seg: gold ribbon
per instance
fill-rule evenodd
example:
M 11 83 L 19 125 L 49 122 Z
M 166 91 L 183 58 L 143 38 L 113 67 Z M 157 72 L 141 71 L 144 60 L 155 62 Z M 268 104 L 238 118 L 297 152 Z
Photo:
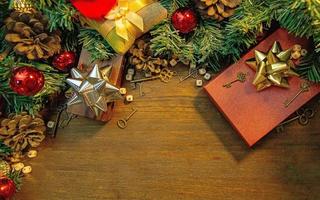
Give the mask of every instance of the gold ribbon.
M 299 76 L 297 73 L 292 70 L 294 63 L 290 60 L 291 54 L 292 49 L 289 49 L 282 51 L 279 42 L 275 41 L 271 49 L 266 54 L 255 49 L 255 58 L 250 59 L 246 61 L 246 64 L 257 72 L 256 73 L 253 83 L 256 87 L 258 91 L 260 91 L 273 85 L 285 88 L 289 88 L 288 77 Z
M 80 20 L 96 30 L 106 39 L 109 44 L 117 53 L 121 54 L 125 54 L 127 50 L 131 47 L 137 37 L 141 36 L 145 32 L 151 29 L 155 25 L 159 23 L 167 17 L 167 10 L 158 2 L 154 0 L 118 0 L 118 5 L 105 16 L 106 20 L 100 21 L 93 20 L 86 18 L 82 16 Z
M 140 0 L 136 1 L 123 0 L 119 0 L 118 2 L 118 6 L 109 12 L 109 13 L 105 18 L 109 20 L 113 20 L 115 23 L 116 32 L 119 36 L 127 41 L 129 40 L 128 26 L 129 28 L 130 24 L 133 24 L 143 32 L 144 30 L 144 22 L 142 17 L 135 12 L 142 8 L 147 5 L 147 3 L 149 2 Z

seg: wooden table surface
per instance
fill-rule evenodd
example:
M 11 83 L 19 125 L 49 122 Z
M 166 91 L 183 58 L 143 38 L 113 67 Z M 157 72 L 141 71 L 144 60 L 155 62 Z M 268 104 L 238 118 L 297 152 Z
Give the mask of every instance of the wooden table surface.
M 251 199 L 282 199 L 294 200 L 299 199 L 320 199 L 320 113 L 316 114 L 309 126 L 303 127 L 295 123 L 289 125 L 283 133 L 272 132 L 250 150 L 213 105 L 202 89 L 194 87 L 194 80 L 190 80 L 178 85 L 177 78 L 166 84 L 156 81 L 144 83 L 145 97 L 139 97 L 138 90 L 130 91 L 135 97 L 135 102 L 128 105 L 118 103 L 112 120 L 106 124 L 82 118 L 73 120 L 67 128 L 60 130 L 56 139 L 48 139 L 39 150 L 38 157 L 29 162 L 33 168 L 33 173 L 25 177 L 21 192 L 16 195 L 16 200 L 76 200 L 135 199 L 139 200 L 160 199 L 170 200 L 183 199 Z M 129 122 L 128 127 L 124 130 L 119 129 L 116 124 L 117 120 L 125 116 L 131 111 L 132 106 L 139 110 Z

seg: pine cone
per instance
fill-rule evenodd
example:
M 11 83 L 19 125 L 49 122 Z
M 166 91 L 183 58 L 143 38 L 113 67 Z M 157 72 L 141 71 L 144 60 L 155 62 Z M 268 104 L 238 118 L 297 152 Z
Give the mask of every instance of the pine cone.
M 28 59 L 32 60 L 41 59 L 46 59 L 52 56 L 56 53 L 59 53 L 61 46 L 60 44 L 61 40 L 57 34 L 48 32 L 47 27 L 48 21 L 42 16 L 40 12 L 32 11 L 28 13 L 24 12 L 14 11 L 10 15 L 5 21 L 7 32 L 5 39 L 13 45 L 14 45 L 14 51 L 19 54 L 26 55 Z
M 26 113 L 22 113 L 18 115 L 11 114 L 7 118 L 2 120 L 1 122 L 0 135 L 0 139 L 3 139 L 4 143 L 5 144 L 10 147 L 16 152 L 21 152 L 31 147 L 35 147 L 39 146 L 42 141 L 44 140 L 46 127 L 44 122 L 41 118 L 37 117 L 34 118 Z
M 236 7 L 241 3 L 241 0 L 196 0 L 197 7 L 201 10 L 200 11 L 204 16 L 213 18 L 219 21 L 221 21 L 233 15 Z
M 148 72 L 155 73 L 157 74 L 161 72 L 162 68 L 169 66 L 167 60 L 159 58 L 156 58 L 150 55 L 152 54 L 150 51 L 149 44 L 142 40 L 138 40 L 131 48 L 129 51 L 130 56 L 129 59 L 129 63 L 134 66 L 138 70 L 142 70 Z

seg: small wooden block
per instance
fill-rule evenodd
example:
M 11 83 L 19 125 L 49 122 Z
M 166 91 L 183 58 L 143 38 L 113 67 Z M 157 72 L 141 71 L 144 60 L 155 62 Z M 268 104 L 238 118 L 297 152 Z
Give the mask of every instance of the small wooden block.
M 205 75 L 206 73 L 206 69 L 204 68 L 200 68 L 198 71 L 199 74 L 201 75 Z
M 26 166 L 22 168 L 22 173 L 24 174 L 28 174 L 32 172 L 32 167 L 30 166 Z
M 126 74 L 126 80 L 128 81 L 132 81 L 133 79 L 133 75 L 131 74 Z
M 55 122 L 53 121 L 48 121 L 47 124 L 48 129 L 49 128 L 53 128 L 55 124 Z
M 121 88 L 120 87 L 119 92 L 121 95 L 126 95 L 127 91 L 127 89 L 125 88 Z
M 127 75 L 128 74 L 134 75 L 135 71 L 135 69 L 131 68 L 130 67 L 127 71 Z
M 133 95 L 127 95 L 126 97 L 126 101 L 129 102 L 133 102 L 134 98 L 133 99 Z
M 174 59 L 171 59 L 170 62 L 169 62 L 171 66 L 173 66 L 177 65 L 178 62 Z
M 211 79 L 211 74 L 209 73 L 207 73 L 204 75 L 204 79 L 207 80 L 207 81 Z
M 196 80 L 196 86 L 198 87 L 202 87 L 203 85 L 203 80 L 199 79 L 200 80 Z

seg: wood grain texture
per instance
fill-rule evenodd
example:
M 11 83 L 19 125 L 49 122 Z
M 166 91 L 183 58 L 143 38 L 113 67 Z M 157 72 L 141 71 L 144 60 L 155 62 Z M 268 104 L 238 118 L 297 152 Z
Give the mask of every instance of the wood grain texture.
M 135 96 L 135 102 L 129 105 L 118 103 L 112 120 L 107 124 L 83 118 L 77 119 L 71 122 L 70 126 L 60 131 L 56 139 L 49 139 L 41 147 L 38 157 L 29 162 L 33 167 L 33 173 L 26 177 L 21 192 L 16 195 L 16 200 L 78 200 L 135 199 L 139 200 L 160 199 L 220 199 L 273 199 L 289 200 L 302 199 L 320 199 L 320 113 L 317 113 L 309 126 L 303 128 L 296 123 L 287 126 L 285 132 L 280 134 L 273 132 L 257 144 L 253 149 L 249 149 L 209 100 L 202 89 L 194 87 L 194 80 L 189 80 L 179 85 L 177 78 L 166 84 L 156 81 L 144 84 L 145 97 L 138 97 L 138 91 L 131 91 Z M 116 122 L 131 111 L 132 106 L 139 110 L 129 122 L 127 129 L 122 130 L 117 127 Z

